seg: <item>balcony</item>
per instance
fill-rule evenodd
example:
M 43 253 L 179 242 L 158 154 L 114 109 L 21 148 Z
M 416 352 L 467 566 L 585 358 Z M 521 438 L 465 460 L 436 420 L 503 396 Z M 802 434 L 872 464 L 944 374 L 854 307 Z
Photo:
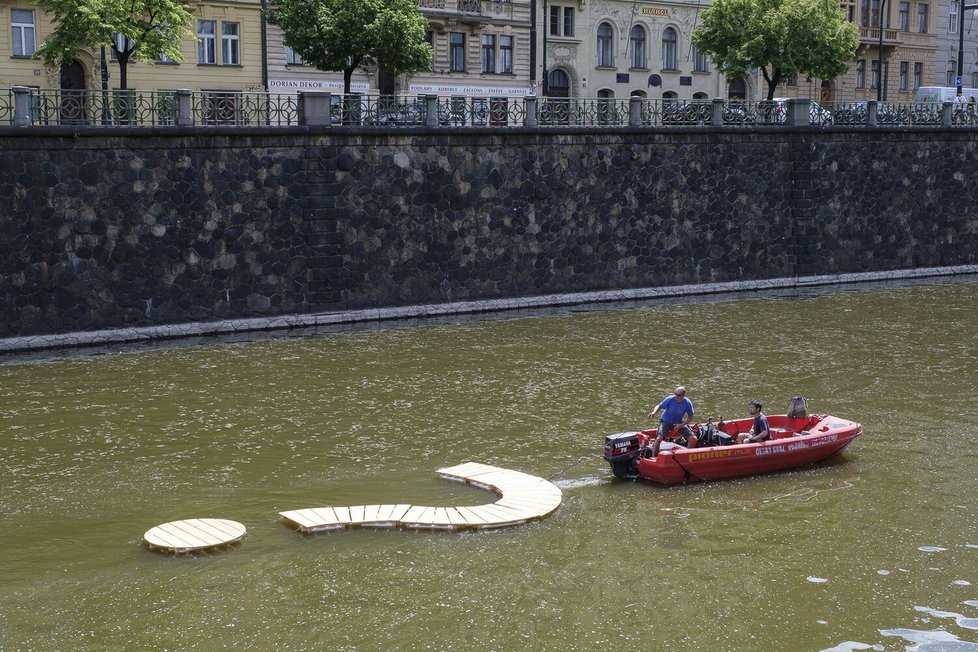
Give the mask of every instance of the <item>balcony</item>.
M 880 42 L 880 29 L 877 27 L 860 27 L 860 45 L 874 45 L 878 46 Z M 900 33 L 899 29 L 883 28 L 883 46 L 894 46 L 901 45 Z
M 471 16 L 482 17 L 491 17 L 507 19 L 513 19 L 513 5 L 511 0 L 416 0 L 419 8 L 426 14 Z

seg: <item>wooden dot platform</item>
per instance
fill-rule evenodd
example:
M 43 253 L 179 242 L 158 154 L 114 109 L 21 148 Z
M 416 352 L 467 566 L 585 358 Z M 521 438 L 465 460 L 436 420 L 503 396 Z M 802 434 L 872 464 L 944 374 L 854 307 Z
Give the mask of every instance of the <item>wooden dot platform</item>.
M 205 551 L 213 551 L 240 541 L 246 533 L 245 525 L 232 520 L 209 518 L 201 518 L 168 522 L 151 528 L 144 535 L 144 541 L 150 548 L 177 554 Z
M 494 492 L 501 497 L 495 502 L 477 506 L 435 507 L 398 504 L 308 508 L 279 513 L 285 521 L 300 531 L 310 533 L 353 527 L 436 529 L 455 530 L 496 528 L 517 525 L 544 518 L 556 511 L 562 501 L 562 491 L 545 479 L 520 472 L 473 462 L 469 462 L 436 471 L 443 479 L 465 483 Z

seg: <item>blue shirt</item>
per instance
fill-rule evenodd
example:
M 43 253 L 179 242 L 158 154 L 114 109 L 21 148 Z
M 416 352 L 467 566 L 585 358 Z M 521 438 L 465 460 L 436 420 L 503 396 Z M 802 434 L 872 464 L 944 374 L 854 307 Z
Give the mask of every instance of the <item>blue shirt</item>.
M 663 409 L 661 420 L 662 422 L 675 425 L 682 423 L 684 417 L 687 413 L 691 418 L 694 413 L 693 405 L 689 399 L 684 397 L 681 401 L 677 401 L 674 394 L 667 397 L 661 402 L 659 407 Z

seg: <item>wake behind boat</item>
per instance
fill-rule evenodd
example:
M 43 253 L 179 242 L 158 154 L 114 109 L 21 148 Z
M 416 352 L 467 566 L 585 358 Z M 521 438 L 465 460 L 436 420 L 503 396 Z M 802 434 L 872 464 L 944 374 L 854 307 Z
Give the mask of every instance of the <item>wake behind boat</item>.
M 817 462 L 839 454 L 863 432 L 862 424 L 827 414 L 808 415 L 804 412 L 793 411 L 786 415 L 767 416 L 772 438 L 764 442 L 737 444 L 737 435 L 749 431 L 754 421 L 749 418 L 690 426 L 701 443 L 695 448 L 687 448 L 680 443 L 664 442 L 657 456 L 652 458 L 649 443 L 656 437 L 657 429 L 611 434 L 605 438 L 604 459 L 609 462 L 615 476 L 621 478 L 643 478 L 666 485 L 701 480 L 715 480 L 783 470 Z

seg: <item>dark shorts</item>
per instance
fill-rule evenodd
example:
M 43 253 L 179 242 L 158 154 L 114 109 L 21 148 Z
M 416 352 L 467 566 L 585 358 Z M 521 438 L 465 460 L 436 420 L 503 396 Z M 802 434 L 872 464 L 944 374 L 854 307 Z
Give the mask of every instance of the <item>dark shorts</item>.
M 664 422 L 660 422 L 660 426 L 657 432 L 657 436 L 664 439 L 668 439 L 674 436 L 682 435 L 688 436 L 692 434 L 692 430 L 688 426 L 681 424 L 671 424 Z M 679 431 L 674 435 L 673 431 Z

